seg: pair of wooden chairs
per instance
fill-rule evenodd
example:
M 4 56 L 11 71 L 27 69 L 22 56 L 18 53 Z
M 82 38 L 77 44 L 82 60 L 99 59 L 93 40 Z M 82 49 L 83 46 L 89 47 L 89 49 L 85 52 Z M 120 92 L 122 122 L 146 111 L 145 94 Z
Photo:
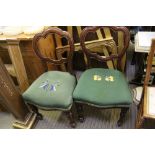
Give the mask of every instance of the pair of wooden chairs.
M 36 112 L 39 119 L 43 119 L 42 115 L 38 112 L 38 108 L 46 110 L 58 110 L 65 111 L 68 115 L 70 121 L 71 127 L 75 127 L 76 125 L 73 113 L 72 108 L 73 103 L 75 103 L 79 119 L 82 123 L 84 121 L 83 108 L 83 104 L 91 105 L 91 106 L 99 108 L 121 108 L 120 119 L 119 117 L 118 123 L 119 127 L 122 124 L 124 117 L 130 106 L 132 99 L 128 84 L 125 77 L 121 71 L 123 70 L 121 66 L 122 59 L 128 47 L 130 39 L 130 35 L 128 29 L 124 27 L 107 27 L 114 33 L 121 32 L 124 38 L 122 42 L 123 46 L 120 52 L 117 52 L 118 47 L 117 44 L 119 43 L 114 41 L 114 37 L 111 41 L 105 39 L 101 40 L 96 44 L 97 41 L 92 43 L 92 48 L 94 43 L 96 46 L 107 47 L 109 55 L 105 56 L 100 53 L 96 53 L 95 51 L 90 51 L 90 42 L 86 41 L 87 35 L 95 33 L 99 30 L 101 30 L 106 27 L 100 26 L 98 27 L 87 27 L 81 32 L 80 39 L 80 43 L 84 54 L 87 60 L 87 65 L 88 69 L 83 73 L 77 83 L 77 81 L 72 68 L 72 60 L 74 49 L 74 42 L 72 37 L 69 33 L 58 28 L 51 28 L 46 30 L 42 33 L 36 34 L 33 39 L 33 47 L 36 54 L 42 61 L 47 70 L 47 63 L 51 63 L 55 65 L 61 66 L 63 65 L 67 68 L 67 72 L 57 71 L 48 71 L 43 74 L 36 80 L 32 84 L 23 94 L 24 100 L 31 106 L 32 110 Z M 59 36 L 67 39 L 68 43 L 68 49 L 62 53 L 63 57 L 55 60 L 54 59 L 45 57 L 41 52 L 38 47 L 38 42 L 41 38 L 45 39 L 48 35 L 52 35 L 54 34 L 59 35 Z M 113 69 L 95 68 L 91 68 L 92 59 L 105 63 L 110 61 L 116 67 Z

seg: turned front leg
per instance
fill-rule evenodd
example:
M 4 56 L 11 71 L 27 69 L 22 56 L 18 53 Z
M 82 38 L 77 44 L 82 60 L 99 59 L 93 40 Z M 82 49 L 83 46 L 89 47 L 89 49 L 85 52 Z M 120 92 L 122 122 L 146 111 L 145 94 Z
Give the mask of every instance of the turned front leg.
M 120 127 L 122 125 L 125 118 L 126 114 L 129 109 L 130 108 L 121 108 L 120 117 L 117 123 L 118 126 Z
M 76 125 L 74 117 L 72 110 L 70 110 L 65 113 L 67 114 L 71 127 L 74 128 L 76 127 Z
M 29 104 L 30 107 L 33 112 L 37 114 L 37 118 L 40 120 L 43 120 L 43 115 L 40 113 L 39 112 L 38 108 L 35 106 L 31 104 Z
M 84 117 L 83 106 L 81 104 L 77 103 L 76 104 L 75 103 L 78 115 L 78 119 L 80 122 L 84 122 Z

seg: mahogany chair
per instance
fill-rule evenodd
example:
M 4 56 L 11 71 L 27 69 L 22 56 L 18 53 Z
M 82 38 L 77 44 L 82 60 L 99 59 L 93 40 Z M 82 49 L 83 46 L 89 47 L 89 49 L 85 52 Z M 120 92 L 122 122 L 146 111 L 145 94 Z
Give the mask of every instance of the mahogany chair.
M 72 65 L 72 57 L 74 49 L 74 43 L 72 38 L 69 33 L 61 30 L 62 29 L 56 28 L 50 28 L 41 33 L 36 34 L 33 39 L 33 47 L 34 51 L 39 58 L 40 58 L 44 65 L 46 69 L 46 72 L 36 79 L 28 89 L 22 95 L 24 99 L 31 107 L 38 115 L 38 119 L 43 119 L 41 114 L 38 111 L 38 107 L 39 109 L 48 110 L 58 110 L 66 112 L 68 114 L 71 126 L 71 127 L 75 127 L 75 123 L 72 111 L 71 109 L 73 104 L 72 94 L 76 84 L 76 79 L 74 75 L 73 76 Z M 42 53 L 42 51 L 38 48 L 39 44 L 38 44 L 40 39 L 46 39 L 50 34 L 53 38 L 55 36 L 53 35 L 58 35 L 62 38 L 66 38 L 68 42 L 69 46 L 69 50 L 67 50 L 63 58 L 57 59 L 46 57 Z M 68 72 L 58 71 L 48 71 L 48 66 L 46 65 L 50 63 L 60 67 L 62 64 L 66 66 L 66 71 Z
M 115 42 L 113 37 L 113 40 L 109 42 L 109 41 L 103 39 L 103 41 L 99 43 L 99 46 L 107 47 L 109 55 L 108 56 L 102 55 L 91 50 L 87 48 L 86 43 L 85 45 L 87 35 L 91 33 L 95 33 L 99 30 L 101 30 L 106 27 L 101 26 L 97 27 L 86 27 L 82 32 L 80 37 L 80 41 L 82 48 L 82 50 L 86 56 L 87 60 L 87 68 L 88 68 L 81 76 L 75 89 L 73 94 L 74 102 L 76 103 L 79 120 L 82 122 L 84 121 L 83 111 L 82 104 L 86 104 L 94 107 L 101 108 L 121 108 L 120 118 L 119 119 L 117 123 L 119 127 L 120 126 L 122 125 L 125 115 L 129 108 L 132 103 L 132 98 L 130 90 L 128 86 L 128 84 L 124 75 L 122 72 L 121 61 L 126 52 L 127 49 L 129 44 L 130 39 L 130 35 L 128 29 L 125 27 L 108 27 L 112 32 L 116 33 L 120 32 L 124 35 L 123 39 L 124 37 L 123 43 L 124 45 L 121 51 L 117 53 L 117 52 L 114 53 L 112 49 L 118 49 L 117 42 Z M 92 59 L 96 60 L 100 62 L 105 63 L 108 61 L 112 61 L 115 67 L 114 69 L 98 68 L 92 68 L 91 61 Z

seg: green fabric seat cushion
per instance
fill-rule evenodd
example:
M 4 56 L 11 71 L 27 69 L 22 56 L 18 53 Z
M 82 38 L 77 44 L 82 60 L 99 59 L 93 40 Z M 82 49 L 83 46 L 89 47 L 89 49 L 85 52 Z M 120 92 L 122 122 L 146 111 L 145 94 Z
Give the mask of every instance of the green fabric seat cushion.
M 94 68 L 93 69 L 89 69 L 84 72 L 81 76 L 75 89 L 73 95 L 74 100 L 78 102 L 86 102 L 90 104 L 93 104 L 94 106 L 105 107 L 129 106 L 132 102 L 132 98 L 130 90 L 128 86 L 128 84 L 124 76 L 120 71 L 112 69 Z
M 31 86 L 24 92 L 22 96 L 23 96 L 24 100 L 31 104 L 35 105 L 39 107 L 50 109 L 68 109 L 71 107 L 73 100 L 72 95 L 76 84 L 76 80 L 75 77 L 70 74 L 66 72 L 54 71 L 50 71 L 43 74 L 37 79 L 33 82 Z

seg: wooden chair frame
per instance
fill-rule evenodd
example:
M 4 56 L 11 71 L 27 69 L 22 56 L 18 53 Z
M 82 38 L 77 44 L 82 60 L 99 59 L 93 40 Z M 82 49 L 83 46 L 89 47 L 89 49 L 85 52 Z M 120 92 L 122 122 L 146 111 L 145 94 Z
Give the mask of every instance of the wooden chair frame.
M 136 123 L 136 128 L 142 128 L 145 120 L 147 119 L 151 119 L 153 120 L 155 119 L 155 115 L 149 115 L 148 112 L 148 103 L 147 98 L 148 92 L 148 88 L 150 77 L 152 65 L 153 59 L 155 52 L 155 39 L 152 39 L 152 41 L 149 54 L 147 62 L 146 74 L 144 82 L 142 94 L 140 102 L 138 107 L 138 111 Z
M 117 59 L 117 65 L 116 69 L 122 71 L 121 66 L 121 60 L 125 53 L 128 47 L 130 39 L 130 34 L 127 28 L 125 27 L 115 27 L 109 26 L 111 27 L 103 26 L 97 26 L 93 27 L 86 27 L 82 32 L 80 36 L 80 41 L 82 49 L 87 58 L 88 65 L 87 68 L 91 68 L 91 66 L 90 59 L 93 58 L 97 60 L 102 62 L 106 62 L 110 60 L 113 61 Z M 120 52 L 117 54 L 113 54 L 107 57 L 105 55 L 104 57 L 99 55 L 98 54 L 93 52 L 88 49 L 85 43 L 85 40 L 88 33 L 96 33 L 96 31 L 102 28 L 106 28 L 105 27 L 109 28 L 113 31 L 122 31 L 124 35 L 124 47 L 121 52 Z M 79 121 L 82 122 L 84 121 L 83 108 L 82 104 L 90 105 L 91 104 L 84 102 L 86 103 L 82 102 L 83 103 L 76 102 L 77 111 L 78 115 Z M 121 108 L 120 117 L 117 123 L 119 127 L 120 126 L 121 126 L 123 122 L 125 116 L 130 107 L 122 106 L 120 108 Z M 111 46 L 109 42 L 104 42 L 103 40 L 102 45 L 109 47 Z M 98 107 L 94 105 L 94 107 L 102 109 L 108 108 L 106 107 Z M 109 107 L 112 108 L 117 108 L 119 107 Z M 92 106 L 92 103 L 91 105 Z
M 36 54 L 43 62 L 45 64 L 46 70 L 48 70 L 47 67 L 46 62 L 51 63 L 55 65 L 61 65 L 65 63 L 67 63 L 67 71 L 71 73 L 72 74 L 73 74 L 72 65 L 72 60 L 74 48 L 74 42 L 70 34 L 69 33 L 58 28 L 51 28 L 49 29 L 48 29 L 41 33 L 36 34 L 33 39 L 32 42 L 33 47 L 34 51 Z M 48 58 L 42 55 L 38 46 L 37 43 L 41 38 L 45 38 L 49 35 L 53 35 L 51 34 L 56 34 L 67 39 L 69 44 L 69 50 L 66 50 L 67 54 L 67 58 L 62 58 L 58 60 L 52 59 L 53 58 Z
M 99 46 L 100 43 L 102 45 L 103 41 L 105 44 L 105 42 L 109 42 L 110 45 L 113 46 L 112 52 L 113 50 L 113 52 L 117 51 L 121 51 L 119 50 L 122 49 L 122 46 L 119 46 L 118 50 L 116 46 L 114 43 L 114 41 L 112 37 L 111 38 L 111 33 L 110 33 L 108 28 L 107 28 L 103 30 L 104 32 L 105 38 L 103 38 L 103 36 L 101 32 L 102 31 L 97 31 L 97 36 L 98 40 L 88 41 L 85 42 L 87 48 L 92 49 L 95 51 L 97 51 L 103 53 L 103 50 L 105 55 L 107 54 L 107 50 L 103 47 L 105 46 Z M 56 36 L 56 50 L 55 52 L 57 57 L 60 58 L 62 57 L 62 53 L 67 50 L 69 50 L 69 46 L 67 45 L 63 46 L 62 43 L 61 38 L 58 36 Z M 79 39 L 79 42 L 75 43 L 74 44 L 75 51 L 79 51 L 83 49 L 81 49 L 80 41 Z M 72 35 L 70 36 L 76 37 L 73 34 L 73 26 L 67 26 L 67 31 Z M 80 35 L 82 31 L 82 27 L 80 26 L 75 26 L 76 31 L 77 29 L 78 35 L 77 35 L 80 39 Z M 114 67 L 111 61 L 108 61 L 107 64 L 109 68 L 114 68 Z M 120 40 L 118 44 L 120 44 L 120 43 L 122 39 L 122 35 L 120 34 L 119 33 L 118 40 Z M 84 58 L 86 65 L 87 63 L 87 59 L 85 55 L 84 54 Z M 65 71 L 65 68 L 62 64 L 61 69 Z M 125 61 L 126 57 L 125 55 L 124 58 L 123 62 Z M 122 68 L 124 68 L 124 66 L 122 63 Z
M 54 65 L 59 65 L 59 66 L 66 63 L 67 65 L 67 71 L 71 74 L 73 74 L 72 65 L 72 59 L 74 48 L 74 42 L 70 34 L 69 33 L 58 28 L 50 28 L 40 33 L 36 34 L 33 39 L 32 42 L 33 47 L 34 51 L 36 54 L 42 61 L 45 67 L 45 70 L 48 71 L 47 63 L 50 63 Z M 42 55 L 37 43 L 42 38 L 46 39 L 45 38 L 49 35 L 53 35 L 51 34 L 55 34 L 65 38 L 68 40 L 69 48 L 71 50 L 66 51 L 67 53 L 67 58 L 62 58 L 58 60 L 51 58 L 46 57 Z M 72 111 L 72 107 L 68 110 L 69 109 L 65 110 L 61 109 L 61 110 L 61 111 L 65 111 L 66 115 L 67 114 L 70 121 L 70 126 L 74 128 L 76 126 Z M 37 113 L 39 119 L 42 120 L 43 118 L 43 116 L 38 112 L 38 108 L 40 109 L 47 110 L 60 110 L 60 109 L 56 109 L 52 108 L 51 109 L 40 107 L 37 107 L 29 103 L 28 103 L 33 111 L 36 113 Z
M 97 26 L 99 27 L 95 26 L 97 27 L 86 27 L 82 32 L 80 36 L 80 41 L 82 49 L 86 56 L 88 61 L 88 68 L 90 68 L 91 67 L 90 62 L 90 58 L 93 58 L 97 60 L 102 62 L 106 62 L 110 60 L 118 59 L 117 68 L 118 69 L 122 71 L 121 68 L 121 60 L 125 53 L 129 45 L 130 38 L 130 34 L 127 28 L 125 27 L 115 27 L 109 26 L 108 29 L 109 27 L 112 31 L 119 32 L 117 31 L 122 31 L 124 35 L 124 47 L 121 52 L 117 53 L 118 54 L 113 54 L 107 57 L 102 57 L 96 53 L 91 52 L 86 46 L 85 44 L 85 40 L 88 33 L 96 33 L 97 30 L 103 28 L 107 27 L 105 26 Z M 108 42 L 103 42 L 103 45 L 107 46 L 107 47 L 111 45 L 109 44 L 113 44 Z

